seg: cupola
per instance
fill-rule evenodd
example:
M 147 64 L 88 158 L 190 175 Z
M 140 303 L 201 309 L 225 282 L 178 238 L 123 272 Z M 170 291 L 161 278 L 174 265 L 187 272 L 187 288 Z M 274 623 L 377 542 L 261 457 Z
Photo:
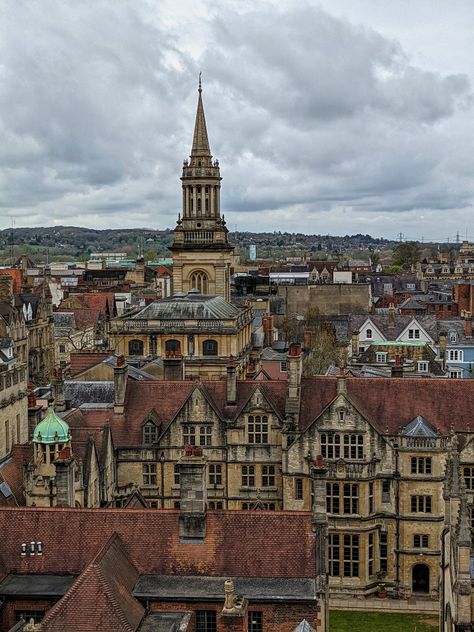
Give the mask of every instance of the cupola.
M 56 414 L 52 406 L 50 406 L 46 417 L 38 423 L 34 430 L 33 437 L 33 442 L 39 444 L 64 444 L 70 441 L 70 432 L 68 424 Z

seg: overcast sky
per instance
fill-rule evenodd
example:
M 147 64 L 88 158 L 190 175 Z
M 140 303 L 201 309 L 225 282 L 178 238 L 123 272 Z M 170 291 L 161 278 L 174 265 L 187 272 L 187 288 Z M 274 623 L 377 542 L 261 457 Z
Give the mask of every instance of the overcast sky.
M 460 235 L 474 240 L 474 39 L 474 2 L 470 0 L 286 0 L 219 1 L 178 0 L 0 0 L 0 228 L 9 227 L 13 216 L 16 226 L 78 225 L 99 228 L 141 227 L 158 228 L 173 227 L 181 205 L 180 176 L 182 160 L 189 154 L 195 115 L 198 73 L 202 69 L 204 103 L 212 153 L 221 163 L 223 210 L 231 230 L 281 230 L 337 234 L 369 233 L 375 236 L 438 239 Z

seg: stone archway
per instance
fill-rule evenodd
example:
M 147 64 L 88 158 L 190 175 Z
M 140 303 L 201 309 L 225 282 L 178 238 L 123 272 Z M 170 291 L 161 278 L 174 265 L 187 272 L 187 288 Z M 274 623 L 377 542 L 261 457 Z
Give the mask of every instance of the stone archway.
M 430 588 L 430 571 L 429 567 L 425 564 L 415 564 L 412 569 L 412 592 L 419 594 L 429 594 Z

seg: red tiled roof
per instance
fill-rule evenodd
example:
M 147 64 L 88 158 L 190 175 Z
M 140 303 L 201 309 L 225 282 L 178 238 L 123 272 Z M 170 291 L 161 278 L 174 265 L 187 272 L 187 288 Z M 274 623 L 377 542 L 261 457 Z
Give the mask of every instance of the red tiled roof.
M 79 574 L 114 532 L 122 538 L 131 561 L 140 574 L 154 573 L 188 575 L 276 577 L 314 577 L 314 541 L 311 512 L 263 511 L 259 512 L 233 511 L 208 512 L 206 520 L 206 536 L 202 544 L 181 544 L 178 532 L 179 510 L 92 509 L 0 508 L 0 531 L 2 538 L 0 560 L 9 573 L 60 573 Z M 21 543 L 37 540 L 43 542 L 43 556 L 21 557 Z
M 0 492 L 0 506 L 18 506 L 25 505 L 25 500 L 23 486 L 23 465 L 31 460 L 33 455 L 33 448 L 32 444 L 13 445 L 11 458 L 6 461 L 0 468 L 0 483 L 3 482 L 7 483 L 13 493 L 8 499 Z
M 70 309 L 62 308 L 55 311 L 60 312 L 66 312 L 73 313 L 76 326 L 79 330 L 85 329 L 92 326 L 96 326 L 99 320 L 101 313 L 99 309 L 81 308 L 74 308 Z
M 107 351 L 103 352 L 89 351 L 78 351 L 76 352 L 71 352 L 70 357 L 70 371 L 72 376 L 76 375 L 89 368 L 101 362 L 110 356 L 113 352 Z
M 0 275 L 7 276 L 11 277 L 12 281 L 12 290 L 14 294 L 20 293 L 22 289 L 22 269 L 17 269 L 10 268 L 8 269 L 0 269 Z
M 117 535 L 113 535 L 98 554 L 86 568 L 65 595 L 55 604 L 42 621 L 42 629 L 48 632 L 78 631 L 85 632 L 93 632 L 99 629 L 104 632 L 135 632 L 143 618 L 145 611 L 143 607 L 132 595 L 133 588 L 138 579 L 139 574 L 129 559 L 121 540 Z
M 378 431 L 394 433 L 399 431 L 418 415 L 422 416 L 442 434 L 447 435 L 452 424 L 456 431 L 466 431 L 472 423 L 472 410 L 474 410 L 474 386 L 472 381 L 468 379 L 408 378 L 365 378 L 347 377 L 346 382 L 348 398 Z M 337 392 L 337 377 L 307 377 L 302 380 L 302 397 L 300 421 L 300 427 L 304 430 L 316 419 L 335 397 Z

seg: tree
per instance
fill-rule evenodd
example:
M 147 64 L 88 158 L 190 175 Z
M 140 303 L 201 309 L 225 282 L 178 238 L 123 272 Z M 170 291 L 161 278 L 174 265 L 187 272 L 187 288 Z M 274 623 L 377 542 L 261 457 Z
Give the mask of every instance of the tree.
M 402 266 L 405 270 L 416 264 L 420 259 L 420 250 L 419 246 L 417 242 L 405 242 L 397 245 L 393 252 L 393 256 L 394 264 Z
M 296 342 L 301 343 L 303 339 L 303 325 L 304 319 L 301 315 L 293 314 L 294 315 L 287 316 L 282 320 L 279 329 L 283 332 L 285 341 L 286 341 L 290 344 Z
M 324 375 L 329 367 L 339 363 L 339 352 L 336 344 L 334 335 L 325 328 L 323 326 L 319 331 L 312 339 L 312 345 L 304 360 L 303 369 L 305 375 Z

